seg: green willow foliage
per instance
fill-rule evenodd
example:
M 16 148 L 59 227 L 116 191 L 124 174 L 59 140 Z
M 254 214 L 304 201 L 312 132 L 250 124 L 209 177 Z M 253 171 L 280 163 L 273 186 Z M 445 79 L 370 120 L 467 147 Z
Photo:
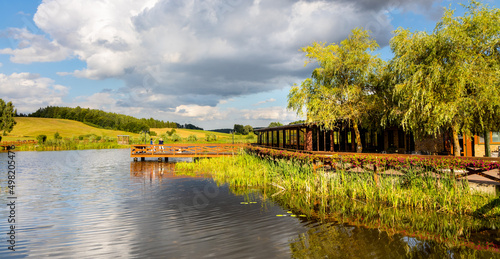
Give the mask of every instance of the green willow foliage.
M 492 8 L 475 0 L 471 0 L 465 8 L 465 16 L 454 16 L 454 10 L 447 9 L 432 33 L 408 30 L 400 28 L 396 30 L 389 44 L 395 57 L 386 64 L 371 53 L 379 47 L 366 30 L 356 28 L 340 45 L 334 44 L 315 43 L 302 49 L 309 61 L 317 62 L 318 66 L 301 85 L 292 87 L 288 96 L 288 108 L 297 112 L 298 116 L 307 116 L 307 123 L 321 122 L 326 129 L 337 127 L 344 122 L 348 122 L 356 134 L 357 151 L 362 152 L 358 126 L 377 130 L 384 127 L 398 126 L 411 133 L 417 138 L 424 138 L 444 133 L 453 135 L 456 156 L 460 156 L 459 134 L 467 135 L 500 130 L 500 57 L 500 9 Z
M 156 120 L 152 118 L 148 119 L 138 119 L 134 117 L 120 114 L 112 113 L 94 109 L 85 109 L 78 107 L 74 108 L 66 107 L 59 107 L 50 106 L 38 109 L 37 111 L 29 115 L 31 117 L 54 118 L 76 120 L 91 126 L 108 129 L 119 130 L 136 133 L 139 133 L 144 130 L 148 131 L 151 128 L 177 128 L 178 124 L 174 122 L 167 122 Z
M 458 133 L 467 134 L 494 131 L 500 129 L 500 99 L 498 94 L 500 90 L 500 9 L 492 9 L 476 1 L 471 1 L 464 16 L 455 18 L 453 10 L 447 9 L 443 17 L 432 33 L 420 32 L 411 32 L 406 29 L 399 28 L 391 41 L 391 48 L 395 55 L 390 65 L 394 73 L 399 79 L 394 88 L 394 97 L 398 105 L 397 109 L 392 110 L 393 114 L 401 118 L 401 126 L 406 130 L 411 130 L 416 136 L 435 135 L 443 131 L 452 131 L 455 147 L 455 153 L 460 155 Z
M 300 86 L 293 86 L 288 96 L 288 108 L 294 110 L 301 116 L 305 115 L 304 110 L 307 110 L 307 123 L 321 121 L 327 129 L 337 128 L 339 121 L 348 121 L 352 126 L 356 135 L 357 151 L 362 153 L 361 139 L 358 127 L 372 119 L 368 112 L 373 106 L 373 82 L 379 69 L 383 65 L 383 61 L 371 53 L 379 47 L 375 40 L 371 38 L 368 31 L 357 28 L 351 32 L 348 38 L 342 41 L 340 45 L 332 44 L 327 46 L 323 43 L 313 43 L 313 45 L 302 48 L 309 60 L 305 63 L 316 62 L 320 65 L 314 70 L 311 77 L 307 79 Z

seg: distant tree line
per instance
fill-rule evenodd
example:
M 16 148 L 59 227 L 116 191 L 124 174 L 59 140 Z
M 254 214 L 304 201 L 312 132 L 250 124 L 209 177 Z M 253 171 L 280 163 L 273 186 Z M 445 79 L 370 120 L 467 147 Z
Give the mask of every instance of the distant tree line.
M 199 130 L 203 130 L 203 128 L 198 127 L 192 124 L 188 124 L 180 125 L 182 124 L 177 124 L 177 128 L 190 129 Z M 174 127 L 169 127 L 172 128 Z
M 229 128 L 226 128 L 222 129 L 218 129 L 208 130 L 213 132 L 224 133 L 229 134 L 234 130 Z
M 38 109 L 36 112 L 29 114 L 29 117 L 54 118 L 79 121 L 91 126 L 107 129 L 127 131 L 128 132 L 139 133 L 142 131 L 149 131 L 150 128 L 178 128 L 179 124 L 173 122 L 157 120 L 152 118 L 146 119 L 145 118 L 139 119 L 131 116 L 102 111 L 96 109 L 82 108 L 78 106 L 75 108 L 65 107 L 50 106 Z M 183 127 L 196 127 L 195 125 L 187 124 Z

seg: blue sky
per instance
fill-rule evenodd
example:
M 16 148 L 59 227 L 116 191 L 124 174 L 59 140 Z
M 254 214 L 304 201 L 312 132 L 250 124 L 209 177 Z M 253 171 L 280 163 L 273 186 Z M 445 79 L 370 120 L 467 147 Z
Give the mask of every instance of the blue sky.
M 456 15 L 464 14 L 460 4 L 468 1 L 432 0 L 358 0 L 308 1 L 286 0 L 222 0 L 206 1 L 196 0 L 176 1 L 172 0 L 122 1 L 33 0 L 13 1 L 0 0 L 0 98 L 13 102 L 19 112 L 30 113 L 49 105 L 55 106 L 86 107 L 135 116 L 194 124 L 207 129 L 232 128 L 234 124 L 251 125 L 255 127 L 265 126 L 274 121 L 286 123 L 300 119 L 292 112 L 287 110 L 287 95 L 291 85 L 303 81 L 313 71 L 314 65 L 304 66 L 305 56 L 299 49 L 316 41 L 337 43 L 345 38 L 354 27 L 369 28 L 381 47 L 377 53 L 385 60 L 391 59 L 391 52 L 387 45 L 393 30 L 399 27 L 431 31 L 441 16 L 445 7 L 456 9 Z M 484 0 L 490 7 L 499 8 L 500 0 Z

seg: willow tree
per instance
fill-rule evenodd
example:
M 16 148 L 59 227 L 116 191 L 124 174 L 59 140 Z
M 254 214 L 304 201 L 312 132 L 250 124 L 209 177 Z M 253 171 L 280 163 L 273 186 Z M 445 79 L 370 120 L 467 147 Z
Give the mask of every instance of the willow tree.
M 453 10 L 447 9 L 442 19 L 431 34 L 424 32 L 417 32 L 413 33 L 408 30 L 398 29 L 390 44 L 395 56 L 390 65 L 401 80 L 395 87 L 394 92 L 399 108 L 401 123 L 404 129 L 410 130 L 418 137 L 436 135 L 445 131 L 452 131 L 455 155 L 460 157 L 460 149 L 458 134 L 469 134 L 478 128 L 478 123 L 483 124 L 482 128 L 491 126 L 498 118 L 493 108 L 498 105 L 498 42 L 498 11 L 489 9 L 476 2 L 472 1 L 468 7 L 468 11 L 464 17 L 453 17 Z M 497 25 L 488 28 L 493 23 Z M 493 22 L 487 22 L 492 18 Z
M 440 25 L 443 31 L 448 35 L 452 36 L 457 48 L 464 53 L 465 61 L 463 65 L 468 68 L 466 88 L 468 99 L 467 105 L 468 119 L 464 121 L 464 127 L 466 132 L 484 133 L 485 137 L 485 152 L 486 156 L 490 156 L 489 144 L 489 130 L 500 131 L 500 9 L 490 9 L 487 5 L 483 5 L 475 1 L 471 1 L 464 16 L 462 17 L 452 17 L 451 12 L 444 17 Z
M 369 111 L 374 105 L 372 83 L 374 76 L 383 61 L 371 52 L 379 47 L 375 40 L 371 38 L 368 31 L 357 28 L 339 45 L 335 44 L 315 43 L 302 49 L 308 59 L 305 64 L 316 62 L 319 66 L 313 70 L 311 77 L 302 82 L 300 86 L 293 86 L 288 96 L 288 108 L 297 112 L 298 116 L 307 116 L 306 123 L 319 122 L 327 129 L 335 129 L 340 122 L 348 121 L 352 126 L 356 136 L 357 152 L 362 152 L 362 145 L 359 128 L 368 118 Z

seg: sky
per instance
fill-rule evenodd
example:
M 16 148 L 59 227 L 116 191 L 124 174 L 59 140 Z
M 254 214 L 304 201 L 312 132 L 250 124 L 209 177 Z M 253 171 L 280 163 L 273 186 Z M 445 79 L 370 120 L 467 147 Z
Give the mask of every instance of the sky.
M 275 121 L 285 124 L 301 119 L 293 111 L 287 110 L 287 96 L 291 86 L 300 83 L 312 74 L 315 64 L 304 65 L 307 57 L 299 49 L 315 42 L 338 43 L 347 37 L 352 29 L 360 27 L 370 30 L 380 46 L 376 54 L 387 61 L 393 56 L 388 45 L 393 31 L 399 27 L 416 31 L 432 31 L 446 8 L 456 9 L 456 17 L 465 13 L 460 4 L 468 4 L 465 0 L 257 0 L 72 0 L 30 0 L 16 1 L 0 0 L 0 99 L 12 101 L 19 113 L 31 113 L 42 107 L 51 106 L 82 107 L 130 115 L 139 118 L 152 118 L 184 124 L 188 123 L 207 129 L 232 128 L 236 124 L 264 127 Z M 482 0 L 491 7 L 500 8 L 500 0 Z

